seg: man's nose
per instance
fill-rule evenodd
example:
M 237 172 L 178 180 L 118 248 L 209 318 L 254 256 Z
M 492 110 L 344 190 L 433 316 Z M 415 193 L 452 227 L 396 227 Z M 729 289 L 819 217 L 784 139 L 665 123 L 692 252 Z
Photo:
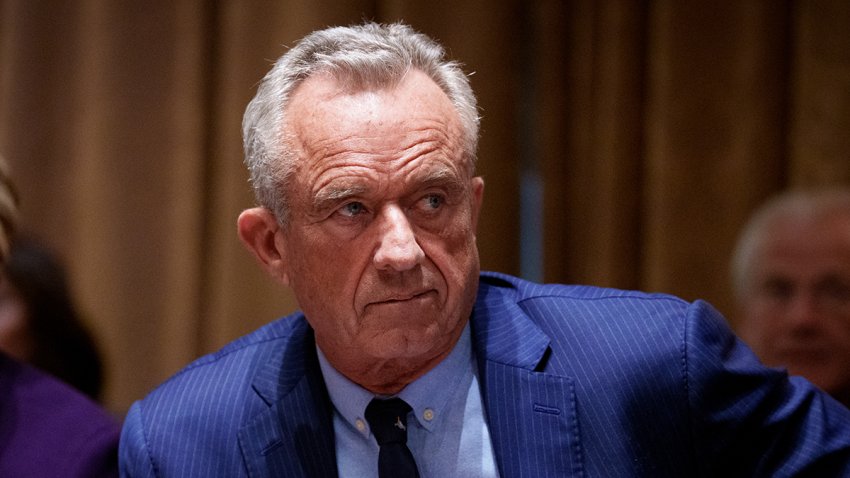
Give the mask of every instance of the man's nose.
M 787 305 L 786 315 L 789 321 L 795 328 L 802 329 L 806 329 L 816 327 L 822 318 L 822 311 L 817 299 L 813 294 L 806 291 L 800 291 L 791 298 Z
M 378 244 L 373 259 L 376 267 L 381 270 L 391 270 L 402 272 L 413 268 L 420 263 L 424 257 L 424 252 L 419 245 L 408 218 L 399 206 L 391 205 L 386 207 L 381 211 L 378 224 L 379 230 Z

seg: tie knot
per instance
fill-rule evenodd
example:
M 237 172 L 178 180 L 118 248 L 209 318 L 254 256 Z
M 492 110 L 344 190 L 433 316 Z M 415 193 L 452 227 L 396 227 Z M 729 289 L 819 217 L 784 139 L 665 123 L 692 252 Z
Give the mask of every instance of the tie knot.
M 365 418 L 369 423 L 371 430 L 380 446 L 391 443 L 398 443 L 405 444 L 407 440 L 407 415 L 412 409 L 406 402 L 399 398 L 381 399 L 376 398 L 371 401 L 367 407 L 365 413 Z

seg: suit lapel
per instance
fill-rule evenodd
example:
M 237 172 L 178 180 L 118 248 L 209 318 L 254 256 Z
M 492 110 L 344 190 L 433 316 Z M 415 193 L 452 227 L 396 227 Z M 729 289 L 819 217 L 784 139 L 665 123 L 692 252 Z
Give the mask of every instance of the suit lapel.
M 334 437 L 332 419 L 332 406 L 322 379 L 311 331 L 305 323 L 285 346 L 283 352 L 266 364 L 254 380 L 253 388 L 268 407 L 245 424 L 239 433 L 239 441 L 248 474 L 251 478 L 284 476 L 289 477 L 337 477 Z
M 478 359 L 484 403 L 495 454 L 501 478 L 525 476 L 548 477 L 578 476 L 582 473 L 581 449 L 573 378 L 544 373 L 546 357 L 550 354 L 548 337 L 527 316 L 513 298 L 496 288 L 482 284 L 472 319 L 473 341 Z

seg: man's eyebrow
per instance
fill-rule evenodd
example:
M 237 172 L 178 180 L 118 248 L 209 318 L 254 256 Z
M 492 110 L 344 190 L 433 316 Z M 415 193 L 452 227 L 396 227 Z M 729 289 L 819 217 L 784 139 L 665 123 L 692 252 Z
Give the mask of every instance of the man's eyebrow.
M 364 194 L 368 189 L 363 185 L 340 184 L 342 185 L 334 185 L 322 188 L 315 195 L 312 202 L 314 210 L 320 210 L 334 205 L 343 199 L 350 197 Z
M 342 200 L 352 197 L 361 196 L 367 193 L 369 189 L 366 185 L 346 182 L 339 184 L 332 184 L 318 190 L 312 200 L 313 211 L 320 211 L 335 206 Z M 442 187 L 454 192 L 462 190 L 462 181 L 453 170 L 445 168 L 441 168 L 415 174 L 412 183 L 417 184 L 417 188 Z
M 461 187 L 462 181 L 455 172 L 449 169 L 440 168 L 422 174 L 421 177 L 417 178 L 416 182 L 426 187 L 437 186 L 449 187 L 453 189 Z

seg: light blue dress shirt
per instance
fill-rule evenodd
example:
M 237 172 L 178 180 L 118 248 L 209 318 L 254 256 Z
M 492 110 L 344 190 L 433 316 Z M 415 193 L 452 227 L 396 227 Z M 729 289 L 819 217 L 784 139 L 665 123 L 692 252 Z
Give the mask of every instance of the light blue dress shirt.
M 499 477 L 482 403 L 475 360 L 471 345 L 470 328 L 467 324 L 455 348 L 442 362 L 426 374 L 407 386 L 397 395 L 411 406 L 415 419 L 408 418 L 408 446 L 415 457 L 421 478 L 442 478 L 450 476 L 461 476 L 465 478 L 486 478 Z M 379 448 L 364 417 L 365 408 L 375 395 L 349 380 L 332 367 L 322 352 L 318 350 L 320 365 L 334 408 L 334 426 L 337 462 L 340 477 L 377 477 L 377 464 Z

